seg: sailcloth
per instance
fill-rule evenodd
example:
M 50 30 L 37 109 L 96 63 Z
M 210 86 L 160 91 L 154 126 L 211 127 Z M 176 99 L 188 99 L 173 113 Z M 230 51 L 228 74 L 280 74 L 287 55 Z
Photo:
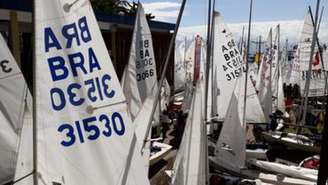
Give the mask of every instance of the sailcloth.
M 0 134 L 0 184 L 8 181 L 13 180 L 14 176 L 17 157 L 17 150 L 19 142 L 19 138 L 23 124 L 23 119 L 24 115 L 27 96 L 30 95 L 24 78 L 21 72 L 4 39 L 0 33 L 0 125 L 1 129 Z
M 271 76 L 272 84 L 271 82 L 272 95 L 275 97 L 277 97 L 278 91 L 278 85 L 279 75 L 280 55 L 280 25 L 277 25 L 275 32 L 274 40 L 272 42 L 272 59 Z
M 242 57 L 238 49 L 235 41 L 232 36 L 232 34 L 224 23 L 223 18 L 217 11 L 214 17 L 215 24 L 214 39 L 214 53 L 213 60 L 217 67 L 217 77 L 216 79 L 218 91 L 217 103 L 218 107 L 218 116 L 220 120 L 224 120 L 226 116 L 227 111 L 228 107 L 225 105 L 228 105 L 233 92 L 233 89 L 237 80 L 243 73 L 243 66 Z M 247 96 L 247 102 L 246 121 L 250 123 L 264 123 L 265 119 L 264 114 L 261 107 L 254 87 L 248 77 Z
M 167 110 L 167 108 L 169 105 L 170 101 L 170 97 L 171 91 L 170 86 L 166 78 L 165 78 L 163 82 L 163 84 L 161 90 L 161 111 Z
M 185 63 L 184 59 L 185 55 L 186 42 L 182 40 L 178 40 L 177 38 L 175 46 L 175 64 L 174 69 L 175 67 L 174 80 L 174 91 L 177 92 L 183 90 L 184 90 L 185 84 L 185 79 L 186 75 L 185 74 L 186 72 L 185 67 Z
M 181 144 L 174 164 L 173 171 L 173 175 L 171 184 L 176 185 L 201 185 L 205 184 L 206 175 L 204 166 L 206 157 L 203 154 L 205 153 L 204 148 L 205 134 L 204 136 L 203 123 L 204 118 L 203 111 L 204 105 L 203 103 L 202 90 L 199 82 L 193 95 L 190 113 L 187 119 L 186 125 Z
M 147 177 L 142 169 L 143 164 L 140 155 L 133 156 L 131 151 L 137 146 L 132 123 L 127 111 L 126 100 L 124 96 L 103 39 L 89 0 L 74 1 L 70 0 L 55 1 L 51 0 L 35 0 L 36 23 L 36 93 L 36 114 L 37 134 L 37 147 L 38 183 L 47 185 L 58 184 L 83 185 L 95 184 L 99 185 L 116 184 L 127 184 L 132 185 L 149 184 Z M 132 166 L 130 162 L 132 158 L 140 158 L 139 163 Z M 25 184 L 24 179 L 17 184 Z
M 235 172 L 239 172 L 245 166 L 246 152 L 245 154 L 246 148 L 246 136 L 245 123 L 243 123 L 244 96 L 245 78 L 245 74 L 237 80 L 237 82 L 230 100 L 225 120 L 218 140 L 216 146 L 216 160 L 220 166 L 226 168 Z
M 323 96 L 325 87 L 325 77 L 319 52 L 318 48 L 316 43 L 315 46 L 314 55 L 310 57 L 311 53 L 311 48 L 313 32 L 313 26 L 314 24 L 309 11 L 308 11 L 305 18 L 304 23 L 299 42 L 298 47 L 298 58 L 300 66 L 300 79 L 299 86 L 300 84 L 302 96 L 303 95 L 306 81 L 306 73 L 308 72 L 310 58 L 312 63 L 312 71 L 310 72 L 311 78 L 310 82 L 309 95 L 310 97 L 317 96 Z
M 130 50 L 130 55 L 128 65 L 126 66 L 122 80 L 122 85 L 124 93 L 127 98 L 130 113 L 133 121 L 135 119 L 143 104 L 147 97 L 152 96 L 156 93 L 158 87 L 157 80 L 157 76 L 155 58 L 153 49 L 152 38 L 151 34 L 143 8 L 139 2 L 138 7 L 138 12 L 136 18 L 132 42 Z M 159 121 L 159 110 L 155 111 L 156 115 L 154 115 L 155 121 L 157 124 Z
M 272 74 L 271 69 L 272 69 L 271 64 L 272 59 L 271 58 L 271 51 L 272 35 L 272 31 L 271 28 L 268 36 L 267 43 L 269 43 L 269 45 L 267 45 L 267 49 L 265 53 L 261 59 L 261 63 L 258 75 L 258 78 L 256 86 L 258 91 L 258 97 L 259 99 L 265 115 L 266 121 L 268 122 L 270 121 L 269 117 L 272 113 L 272 82 L 271 78 Z

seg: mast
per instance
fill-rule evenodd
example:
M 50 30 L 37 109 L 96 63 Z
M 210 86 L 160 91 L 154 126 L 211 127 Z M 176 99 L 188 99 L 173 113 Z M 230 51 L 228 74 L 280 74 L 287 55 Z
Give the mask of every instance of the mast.
M 311 75 L 312 67 L 312 61 L 314 53 L 315 45 L 316 42 L 315 41 L 317 38 L 317 29 L 319 13 L 320 4 L 320 0 L 317 0 L 316 11 L 315 15 L 315 19 L 313 29 L 312 42 L 311 47 L 311 51 L 310 55 L 308 71 L 306 77 L 306 81 L 304 91 L 305 98 L 303 104 L 304 104 L 303 109 L 304 107 L 301 123 L 301 125 L 305 125 L 307 108 L 308 104 L 308 96 L 309 92 Z
M 322 68 L 322 70 L 324 73 L 325 83 L 324 92 L 324 96 L 326 95 L 327 91 L 327 75 L 325 70 L 326 70 L 324 62 L 324 60 L 321 47 L 320 46 L 319 37 L 318 37 L 321 24 L 323 14 L 324 10 L 324 7 L 322 7 L 319 21 L 317 29 L 316 38 L 316 42 L 319 52 L 321 62 L 323 70 Z M 314 22 L 312 10 L 310 6 L 309 5 L 309 10 L 312 22 L 314 25 Z
M 277 71 L 278 75 L 277 73 L 276 90 L 277 88 L 276 97 L 276 110 L 278 110 L 279 94 L 279 79 L 281 74 L 280 67 L 280 24 L 278 24 L 277 27 L 277 52 L 278 50 L 277 55 L 276 57 L 278 58 L 277 63 L 276 69 L 279 71 Z
M 187 75 L 188 77 L 187 70 L 187 65 L 188 65 L 186 60 L 187 46 L 187 38 L 185 35 L 184 40 L 184 44 L 185 42 L 184 47 L 184 55 L 183 59 L 185 74 L 185 83 L 187 80 Z
M 251 0 L 250 3 L 249 21 L 248 28 L 247 49 L 246 60 L 246 64 L 245 79 L 245 83 L 244 96 L 244 100 L 243 117 L 243 124 L 245 124 L 246 120 L 246 111 L 247 95 L 247 89 L 248 73 L 248 64 L 250 49 L 250 42 L 251 30 L 252 16 L 253 4 L 253 0 Z M 245 125 L 244 126 L 245 128 Z
M 182 0 L 182 1 L 179 13 L 176 24 L 174 32 L 170 41 L 170 43 L 167 56 L 166 56 L 163 68 L 158 86 L 161 87 L 164 81 L 164 80 L 169 62 L 170 58 L 175 42 L 177 34 L 181 21 L 185 6 L 187 0 Z M 148 141 L 148 138 L 147 140 L 151 127 L 151 123 L 153 119 L 153 116 L 156 110 L 156 107 L 158 103 L 158 98 L 156 98 L 153 103 L 153 105 L 150 119 L 149 119 L 147 127 L 143 141 L 143 144 L 141 148 L 143 152 L 143 149 Z M 155 97 L 158 97 L 160 93 L 160 91 L 158 88 Z
M 36 12 L 35 12 L 37 8 L 36 5 L 36 0 L 33 0 L 33 13 L 32 17 L 33 21 L 32 20 L 33 26 L 33 42 L 32 40 L 33 46 L 32 45 L 33 50 L 33 54 L 32 52 L 33 60 L 33 98 L 33 117 L 32 115 L 33 121 L 33 132 L 32 130 L 33 138 L 33 181 L 34 185 L 38 185 L 38 167 L 37 160 L 38 162 L 37 154 L 38 150 L 37 143 L 38 138 L 37 135 L 37 111 L 36 94 L 37 90 L 36 83 L 37 78 L 36 61 Z
M 212 13 L 211 33 L 210 48 L 210 58 L 211 72 L 212 94 L 211 96 L 212 98 L 211 102 L 212 100 L 211 106 L 212 104 L 211 113 L 211 119 L 212 119 L 217 116 L 216 115 L 217 112 L 215 112 L 213 111 L 217 109 L 213 107 L 216 106 L 216 103 L 213 103 L 213 100 L 217 101 L 217 98 L 214 99 L 214 96 L 217 96 L 217 88 L 214 89 L 213 87 L 213 83 L 217 83 L 216 80 L 214 82 L 214 71 L 217 69 L 214 69 L 213 53 L 214 51 L 214 30 L 215 32 L 214 25 L 214 18 L 215 4 L 215 0 L 214 0 L 213 4 Z M 211 125 L 212 129 L 214 126 L 212 123 Z M 205 102 L 206 104 L 209 102 Z M 214 130 L 213 128 L 212 130 Z M 242 42 L 243 44 L 243 41 Z
M 244 40 L 244 36 L 245 26 L 243 26 L 242 31 L 242 35 L 241 39 L 240 48 L 239 48 L 241 53 L 243 53 L 243 48 Z
M 211 42 L 212 38 L 211 31 L 211 25 L 213 26 L 213 24 L 211 24 L 211 21 L 213 22 L 212 16 L 211 14 L 213 13 L 215 6 L 215 0 L 213 0 L 213 4 L 212 5 L 212 0 L 209 0 L 208 3 L 208 13 L 207 32 L 207 45 L 206 64 L 206 75 L 205 98 L 205 119 L 203 125 L 203 133 L 204 131 L 206 137 L 205 140 L 205 157 L 206 155 L 205 166 L 206 184 L 209 184 L 209 173 L 208 154 L 208 150 L 207 145 L 208 147 L 207 140 L 207 123 L 209 120 L 207 112 L 208 95 L 209 81 L 209 75 L 211 63 Z
M 328 113 L 327 115 L 328 109 L 328 96 L 326 96 L 326 101 L 325 112 L 326 112 L 324 120 L 324 128 L 322 136 L 321 150 L 320 153 L 320 164 L 318 172 L 317 184 L 320 185 L 325 185 L 328 177 Z

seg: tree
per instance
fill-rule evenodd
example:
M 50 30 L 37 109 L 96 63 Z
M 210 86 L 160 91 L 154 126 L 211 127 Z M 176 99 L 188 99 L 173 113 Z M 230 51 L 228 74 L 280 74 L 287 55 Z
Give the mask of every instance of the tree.
M 134 16 L 136 16 L 138 3 L 132 2 L 132 4 L 130 3 L 126 0 L 91 0 L 92 5 L 93 7 L 96 11 L 107 12 L 121 15 Z M 146 14 L 147 19 L 153 19 L 154 17 L 151 13 L 150 14 Z

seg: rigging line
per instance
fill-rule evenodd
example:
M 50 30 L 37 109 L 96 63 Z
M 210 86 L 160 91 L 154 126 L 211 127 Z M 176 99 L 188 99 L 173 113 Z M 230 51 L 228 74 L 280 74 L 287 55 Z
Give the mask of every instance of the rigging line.
M 28 173 L 28 174 L 23 176 L 12 182 L 12 185 L 13 185 L 25 179 L 34 174 L 34 169 L 32 172 Z

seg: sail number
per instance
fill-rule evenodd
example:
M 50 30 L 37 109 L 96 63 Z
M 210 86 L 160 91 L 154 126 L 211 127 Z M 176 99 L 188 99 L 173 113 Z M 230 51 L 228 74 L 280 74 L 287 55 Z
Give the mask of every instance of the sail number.
M 0 68 L 2 72 L 7 73 L 11 72 L 12 70 L 12 68 L 10 67 L 8 67 L 9 61 L 7 60 L 4 60 L 0 61 Z
M 69 103 L 74 106 L 79 106 L 86 102 L 86 98 L 87 99 L 92 102 L 95 102 L 99 100 L 102 101 L 106 98 L 113 98 L 116 92 L 110 87 L 111 75 L 106 74 L 101 77 L 92 78 L 85 81 L 81 83 L 73 83 L 69 84 L 65 90 L 56 87 L 51 89 L 50 93 L 52 108 L 57 111 L 60 111 L 65 108 L 66 104 Z M 84 93 L 83 89 L 86 89 L 87 95 L 86 97 L 80 97 L 80 95 Z
M 99 117 L 94 117 L 96 116 L 86 118 L 78 121 L 75 121 L 74 124 L 65 123 L 60 125 L 57 130 L 59 133 L 64 134 L 64 137 L 60 144 L 65 147 L 70 147 L 78 142 L 82 144 L 86 142 L 86 140 L 93 141 L 99 139 L 100 137 L 104 137 L 109 138 L 115 134 L 119 136 L 123 136 L 125 132 L 125 125 L 122 117 L 120 113 L 116 112 L 109 116 L 105 114 L 101 114 Z
M 138 82 L 144 80 L 153 76 L 154 76 L 154 70 L 152 69 L 148 70 L 146 70 L 143 72 L 139 74 L 137 74 L 137 80 Z

